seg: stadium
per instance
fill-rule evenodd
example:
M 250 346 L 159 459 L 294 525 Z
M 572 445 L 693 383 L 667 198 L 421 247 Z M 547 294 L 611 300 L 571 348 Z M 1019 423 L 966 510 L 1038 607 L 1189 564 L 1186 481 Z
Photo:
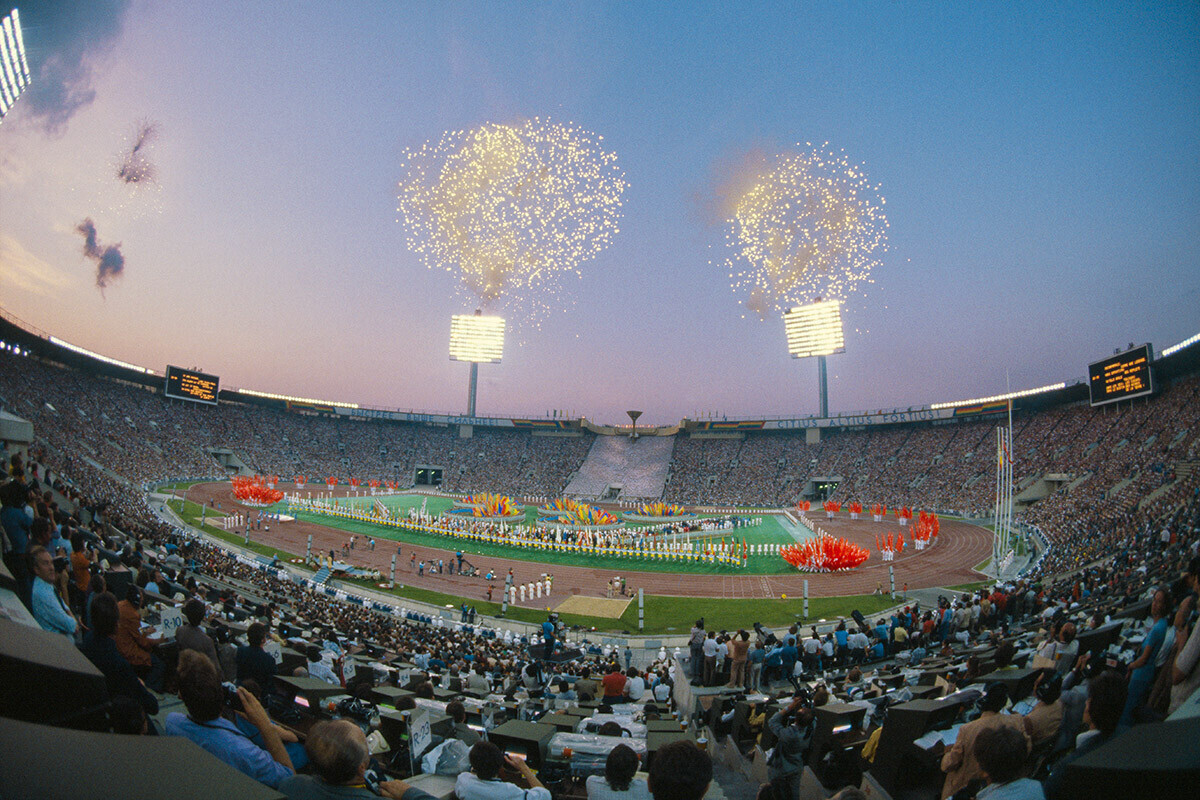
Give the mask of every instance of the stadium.
M 227 308 L 200 307 L 198 286 L 222 282 L 179 271 L 132 306 L 121 293 L 136 279 L 125 271 L 137 224 L 113 244 L 108 222 L 170 217 L 144 191 L 169 184 L 170 159 L 157 166 L 158 123 L 139 122 L 115 165 L 123 200 L 68 229 L 105 306 L 98 311 L 52 299 L 77 290 L 5 233 L 0 254 L 15 301 L 0 308 L 0 431 L 4 541 L 0 625 L 0 784 L 8 796 L 182 797 L 403 797 L 407 800 L 721 799 L 1176 796 L 1200 777 L 1200 624 L 1200 333 L 1113 348 L 1098 318 L 1056 357 L 1007 345 L 1005 369 L 1037 381 L 997 388 L 977 367 L 998 351 L 962 297 L 923 287 L 958 325 L 936 343 L 917 337 L 887 344 L 863 331 L 890 316 L 864 300 L 866 286 L 891 263 L 879 189 L 842 155 L 810 146 L 746 159 L 716 266 L 726 271 L 744 315 L 766 321 L 735 348 L 743 365 L 703 338 L 703 292 L 694 292 L 699 371 L 653 351 L 654 326 L 607 307 L 608 321 L 644 331 L 628 353 L 589 362 L 557 352 L 567 331 L 619 341 L 584 310 L 575 324 L 564 280 L 605 262 L 634 179 L 599 134 L 527 114 L 516 121 L 454 128 L 404 152 L 395 209 L 409 264 L 454 275 L 454 293 L 404 273 L 410 310 L 371 322 L 401 344 L 379 348 L 350 333 L 368 305 L 341 306 L 351 290 L 309 275 L 323 302 L 301 329 L 261 331 L 237 303 L 257 278 L 221 287 Z M 38 88 L 61 18 L 37 8 L 5 17 L 0 35 L 0 134 L 39 154 L 41 133 L 86 125 L 86 102 L 50 118 Z M 604 370 L 622 369 L 625 396 L 660 377 L 681 397 L 710 378 L 741 412 L 636 411 L 604 381 Z M 881 378 L 925 372 L 931 347 L 960 355 L 946 377 L 864 394 L 853 372 L 868 363 Z M 796 361 L 817 371 L 817 408 L 767 389 Z M 257 299 L 265 319 L 296 299 L 276 276 Z M 1134 322 L 1126 314 L 1119 338 L 1180 328 L 1181 319 Z M 426 371 L 426 351 L 445 361 L 446 340 L 430 319 L 450 310 L 449 369 Z M 530 411 L 582 397 L 601 412 Z M 130 341 L 110 336 L 116 315 L 135 309 Z M 507 391 L 521 403 L 513 413 L 492 411 Z M 52 762 L 57 751 L 78 759 L 68 775 Z M 869 398 L 870 410 L 844 410 L 845 397 Z M 441 410 L 414 410 L 415 397 L 432 397 Z M 27 192 L 16 168 L 0 184 Z M 467 375 L 466 413 L 452 400 Z M 749 352 L 770 339 L 774 362 Z M 673 309 L 654 296 L 653 315 Z

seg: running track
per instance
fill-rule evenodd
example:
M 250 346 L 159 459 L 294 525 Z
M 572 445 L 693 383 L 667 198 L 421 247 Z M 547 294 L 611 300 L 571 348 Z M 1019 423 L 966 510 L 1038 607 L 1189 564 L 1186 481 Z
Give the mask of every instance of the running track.
M 842 515 L 833 520 L 815 519 L 832 535 L 845 537 L 871 550 L 871 558 L 860 569 L 838 574 L 789 574 L 779 575 L 624 572 L 628 585 L 656 595 L 733 598 L 770 598 L 785 593 L 790 597 L 802 596 L 804 579 L 808 578 L 811 597 L 871 594 L 880 584 L 886 593 L 889 589 L 888 569 L 875 548 L 875 534 L 900 529 L 894 521 L 878 524 Z M 909 590 L 956 585 L 978 581 L 983 577 L 972 568 L 991 555 L 992 532 L 963 522 L 943 520 L 937 544 L 921 554 L 909 547 L 893 561 L 897 592 L 907 582 Z M 552 571 L 554 595 L 525 605 L 552 607 L 571 595 L 605 596 L 606 584 L 617 572 L 504 558 L 474 556 L 474 566 L 493 570 L 501 577 L 512 567 L 518 584 L 534 580 L 544 572 Z M 396 567 L 397 582 L 454 595 L 484 599 L 487 587 L 482 579 L 454 575 L 418 575 L 408 567 L 412 552 L 427 562 L 452 558 L 455 550 L 405 546 Z M 308 535 L 312 534 L 314 552 L 339 550 L 350 534 L 338 529 L 299 520 L 252 533 L 254 541 L 295 553 L 303 551 Z M 224 512 L 257 514 L 257 509 L 243 507 L 234 500 L 229 483 L 210 483 L 192 487 L 187 493 L 188 500 L 207 503 L 211 509 L 219 501 Z M 380 536 L 375 552 L 358 546 L 346 560 L 358 566 L 377 569 L 386 577 L 396 545 Z M 503 577 L 496 581 L 495 602 L 499 602 Z

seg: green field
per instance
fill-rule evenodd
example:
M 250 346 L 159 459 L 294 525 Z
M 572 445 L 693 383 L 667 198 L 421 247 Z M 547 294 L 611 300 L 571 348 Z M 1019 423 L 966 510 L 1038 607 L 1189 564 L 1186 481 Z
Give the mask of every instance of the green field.
M 699 598 L 645 595 L 644 633 L 651 636 L 685 634 L 695 619 L 703 615 L 709 628 L 733 630 L 747 628 L 756 621 L 774 629 L 802 621 L 803 602 L 801 598 L 773 599 L 737 599 Z M 464 597 L 417 587 L 398 585 L 388 592 L 368 581 L 346 581 L 396 598 L 456 608 L 465 602 L 473 605 L 481 615 L 499 616 L 501 604 L 486 602 L 482 583 L 478 595 Z M 808 622 L 850 616 L 851 610 L 859 610 L 868 617 L 894 604 L 885 596 L 810 597 Z M 562 614 L 563 623 L 604 632 L 637 634 L 637 605 L 635 600 L 619 619 Z M 244 536 L 226 531 L 207 523 L 200 527 L 200 506 L 190 501 L 170 500 L 169 505 L 187 523 L 219 539 L 244 546 Z M 509 607 L 506 618 L 533 623 L 544 622 L 547 610 L 527 607 Z M 261 544 L 251 539 L 248 550 L 286 560 L 297 558 L 297 554 Z M 384 538 L 379 526 L 367 525 L 372 536 Z M 314 521 L 326 524 L 346 521 L 318 516 Z M 440 547 L 446 547 L 445 537 L 429 536 Z M 779 535 L 789 542 L 791 538 L 772 520 Z M 615 560 L 627 566 L 642 563 L 630 560 Z M 208 509 L 205 520 L 218 516 Z M 512 548 L 504 548 L 507 555 L 512 555 Z
M 617 570 L 641 570 L 661 572 L 715 575 L 740 574 L 787 574 L 793 570 L 780 557 L 773 555 L 751 555 L 745 569 L 728 566 L 605 556 L 537 550 L 536 559 L 543 563 Z M 536 552 L 500 544 L 463 540 L 416 531 L 389 527 L 360 521 L 298 511 L 295 515 L 298 519 L 360 535 L 426 547 L 462 549 L 464 553 L 482 558 L 503 557 L 522 559 L 534 556 Z M 762 525 L 734 529 L 725 535 L 751 544 L 768 543 L 790 544 L 794 540 L 773 516 L 764 516 Z M 447 498 L 404 495 L 381 499 L 395 515 L 406 516 L 410 508 L 419 508 L 423 501 L 427 501 L 427 513 L 437 515 L 451 507 L 453 502 Z M 356 506 L 369 508 L 375 498 L 352 498 Z M 536 520 L 536 506 L 526 506 L 526 521 Z M 287 511 L 283 503 L 275 505 L 272 510 Z M 475 561 L 475 567 L 487 566 Z

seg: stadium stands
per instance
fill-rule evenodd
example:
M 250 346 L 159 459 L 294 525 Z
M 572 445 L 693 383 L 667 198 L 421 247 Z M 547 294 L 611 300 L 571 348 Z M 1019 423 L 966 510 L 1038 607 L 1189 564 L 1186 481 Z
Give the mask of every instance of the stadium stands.
M 142 487 L 169 478 L 222 474 L 214 454 L 229 453 L 262 472 L 370 477 L 372 469 L 409 470 L 419 463 L 444 465 L 448 487 L 556 494 L 583 462 L 591 437 L 548 438 L 517 431 L 479 431 L 469 440 L 442 428 L 327 419 L 233 404 L 211 408 L 169 403 L 143 388 L 0 352 L 0 396 L 7 410 L 35 423 L 30 458 L 10 460 L 4 515 L 14 587 L 25 598 L 30 580 L 14 538 L 28 518 L 48 520 L 38 528 L 78 542 L 82 559 L 56 568 L 54 586 L 81 621 L 106 602 L 101 587 L 156 584 L 142 610 L 144 622 L 167 629 L 182 601 L 196 597 L 206 604 L 201 630 L 212 640 L 222 678 L 243 680 L 252 623 L 262 622 L 278 676 L 257 687 L 274 722 L 296 739 L 323 718 L 341 717 L 381 733 L 372 749 L 383 776 L 420 780 L 443 764 L 412 765 L 406 748 L 415 740 L 436 747 L 453 728 L 445 702 L 460 697 L 476 730 L 520 720 L 521 747 L 535 746 L 539 777 L 555 798 L 572 797 L 575 778 L 603 771 L 603 758 L 621 740 L 637 739 L 652 764 L 673 739 L 704 740 L 711 755 L 756 782 L 784 775 L 765 755 L 786 736 L 800 748 L 796 769 L 828 790 L 865 784 L 890 793 L 938 796 L 948 770 L 970 785 L 972 763 L 955 744 L 990 726 L 991 703 L 998 704 L 1010 729 L 1037 731 L 1043 744 L 1017 752 L 1018 771 L 1045 784 L 1052 798 L 1080 796 L 1101 780 L 1114 797 L 1184 785 L 1200 770 L 1192 750 L 1145 744 L 1193 736 L 1194 725 L 1165 715 L 1186 712 L 1199 639 L 1193 610 L 1200 569 L 1200 473 L 1191 470 L 1200 442 L 1197 377 L 1174 380 L 1153 399 L 1106 410 L 1063 404 L 1017 415 L 1017 480 L 1046 493 L 1023 513 L 1053 546 L 1023 578 L 918 607 L 897 608 L 841 642 L 840 630 L 820 630 L 813 648 L 810 631 L 769 631 L 744 621 L 751 641 L 744 685 L 731 686 L 734 632 L 714 631 L 709 687 L 687 676 L 697 665 L 664 650 L 644 656 L 627 677 L 610 670 L 621 651 L 564 630 L 581 653 L 543 661 L 538 637 L 351 598 L 310 582 L 306 574 L 249 557 L 159 519 Z M 836 497 L 979 513 L 988 511 L 996 421 L 978 418 L 953 424 L 898 426 L 832 433 L 813 446 L 795 434 L 759 433 L 740 439 L 675 438 L 667 497 L 705 502 L 790 503 L 818 478 L 839 478 Z M 4 672 L 20 674 L 1 695 L 0 736 L 12 754 L 45 737 L 45 723 L 101 729 L 66 733 L 56 741 L 110 757 L 111 763 L 194 761 L 196 774 L 254 797 L 254 790 L 221 775 L 222 764 L 177 740 L 144 745 L 106 731 L 160 730 L 163 715 L 179 708 L 176 643 L 156 646 L 168 673 L 148 722 L 120 679 L 121 655 L 86 663 L 62 634 L 12 635 L 24 621 L 2 621 Z M 16 774 L 24 760 L 5 759 L 0 781 L 46 795 L 75 784 L 72 775 Z M 599 723 L 618 717 L 632 736 L 587 735 L 562 746 L 567 717 Z M 587 698 L 626 691 L 661 697 L 651 708 L 618 702 L 618 716 Z M 1124 758 L 1137 759 L 1140 781 L 1131 783 Z M 292 740 L 288 758 L 301 763 L 302 743 Z M 1123 709 L 1135 728 L 1126 732 L 1115 723 Z M 462 767 L 448 752 L 446 770 Z

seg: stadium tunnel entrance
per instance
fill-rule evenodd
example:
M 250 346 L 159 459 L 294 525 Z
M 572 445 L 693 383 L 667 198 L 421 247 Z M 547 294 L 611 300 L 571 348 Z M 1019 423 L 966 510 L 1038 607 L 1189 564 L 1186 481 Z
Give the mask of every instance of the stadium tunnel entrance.
M 804 490 L 801 493 L 801 497 L 806 500 L 822 502 L 829 498 L 836 490 L 842 480 L 840 476 L 833 477 L 815 477 L 808 480 Z

